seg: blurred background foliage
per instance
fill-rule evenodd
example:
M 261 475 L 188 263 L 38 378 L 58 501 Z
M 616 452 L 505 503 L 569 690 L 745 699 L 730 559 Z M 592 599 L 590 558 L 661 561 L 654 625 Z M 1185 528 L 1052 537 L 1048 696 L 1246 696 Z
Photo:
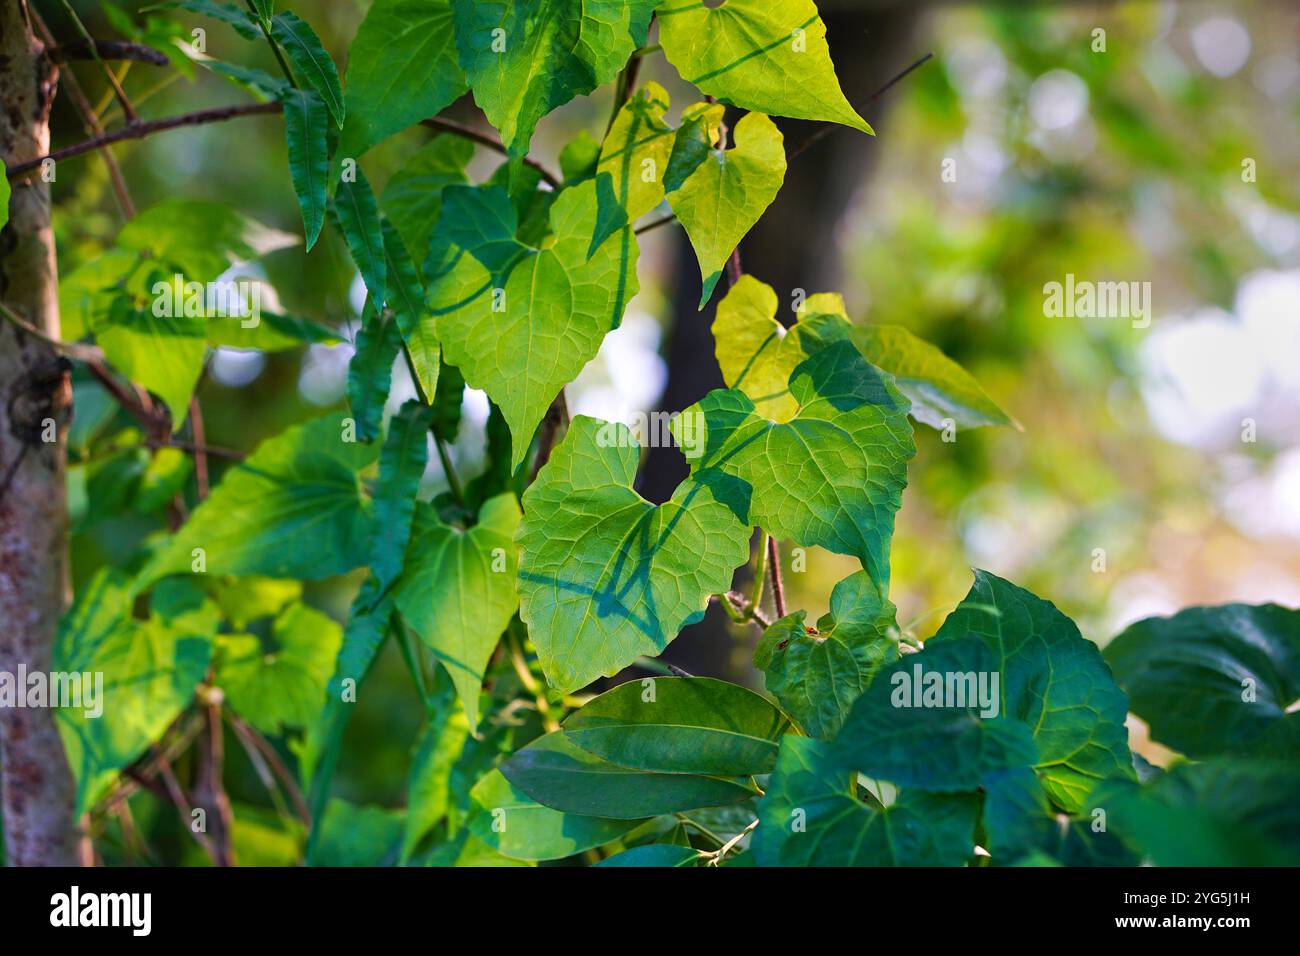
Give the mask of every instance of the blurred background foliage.
M 1053 601 L 1101 644 L 1132 620 L 1189 605 L 1232 601 L 1300 603 L 1300 9 L 1282 2 L 939 4 L 828 0 L 821 5 L 846 93 L 876 128 L 876 139 L 838 130 L 793 159 L 781 199 L 741 248 L 743 262 L 787 301 L 794 290 L 843 292 L 855 321 L 900 324 L 933 342 L 971 371 L 1024 428 L 961 431 L 951 443 L 922 425 L 894 541 L 892 594 L 902 624 L 924 639 L 970 587 L 970 566 L 986 567 Z M 707 332 L 713 309 L 695 312 L 699 278 L 680 229 L 668 225 L 641 236 L 640 296 L 570 392 L 570 408 L 607 418 L 688 405 L 719 381 Z M 297 234 L 301 226 L 287 172 L 281 119 L 264 116 L 180 130 L 114 148 L 138 209 L 171 197 L 222 201 L 272 227 Z M 270 354 L 218 349 L 200 388 L 210 444 L 242 449 L 344 400 L 349 343 Z M 400 806 L 422 710 L 395 650 L 371 676 L 348 730 L 335 792 L 365 809 L 326 824 L 339 858 L 401 827 L 389 808 Z M 121 564 L 165 525 L 160 515 L 121 509 L 160 464 L 143 452 L 97 453 L 71 469 L 76 585 L 103 565 Z M 298 245 L 272 254 L 260 266 L 283 311 L 335 326 L 351 338 L 364 292 L 340 235 L 329 229 L 309 256 Z M 60 163 L 54 194 L 60 273 L 66 277 L 108 247 L 123 222 L 102 160 L 90 154 Z M 188 13 L 141 12 L 148 4 L 80 1 L 73 4 L 96 37 L 140 36 L 156 45 L 203 27 L 209 56 L 275 70 L 266 46 L 244 42 L 225 26 Z M 122 81 L 145 119 L 246 100 L 245 93 L 209 72 L 132 64 Z M 1043 286 L 1070 273 L 1079 280 L 1151 282 L 1152 323 L 1045 316 Z M 231 748 L 240 861 L 287 862 L 297 852 L 236 746 Z M 736 632 L 716 610 L 665 655 L 695 671 L 762 686 L 749 661 L 757 634 Z M 567 142 L 604 131 L 613 91 L 606 87 L 543 120 L 532 153 L 554 169 Z M 800 572 L 782 552 L 790 607 L 823 613 L 833 584 L 856 568 L 846 559 L 813 551 Z M 367 4 L 350 0 L 301 0 L 291 6 L 314 26 L 340 67 Z M 91 380 L 77 377 L 74 452 L 132 427 Z M 362 163 L 378 194 L 433 135 L 416 127 L 367 153 Z M 481 467 L 487 401 L 468 391 L 454 462 L 468 476 Z M 137 821 L 162 857 L 203 862 L 164 804 Z M 342 620 L 361 577 L 307 585 L 306 600 Z M 109 129 L 122 117 L 92 62 L 70 67 Z M 669 88 L 675 118 L 692 95 L 662 57 L 648 56 L 641 75 Z M 81 118 L 61 93 L 52 118 L 55 148 L 87 137 Z M 888 77 L 929 50 L 935 56 L 879 99 L 867 101 Z M 75 35 L 59 3 L 37 3 L 56 38 Z M 666 497 L 677 462 L 644 477 L 647 497 Z M 469 168 L 482 179 L 502 160 L 481 149 Z M 390 408 L 414 394 L 399 366 Z M 464 122 L 483 122 L 468 98 L 448 112 Z M 436 455 L 425 478 L 429 495 L 444 484 Z M 505 670 L 492 694 L 502 702 L 517 691 Z M 807 136 L 810 124 L 782 123 L 791 144 Z

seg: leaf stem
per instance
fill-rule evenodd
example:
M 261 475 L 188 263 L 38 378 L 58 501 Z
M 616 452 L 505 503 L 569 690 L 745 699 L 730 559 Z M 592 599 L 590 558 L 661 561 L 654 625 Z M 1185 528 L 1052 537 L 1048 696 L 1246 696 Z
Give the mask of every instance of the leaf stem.
M 765 583 L 767 558 L 770 536 L 767 531 L 763 529 L 755 561 L 753 588 L 750 600 L 751 607 L 761 608 Z
M 786 604 L 780 566 L 779 546 L 774 536 L 769 536 L 768 541 L 768 559 L 772 582 L 772 595 L 778 619 L 786 617 Z
M 258 24 L 259 28 L 270 46 L 281 70 L 292 87 L 298 90 L 298 85 L 286 61 L 278 44 L 272 36 L 270 31 L 255 7 L 251 0 L 245 0 L 246 5 Z

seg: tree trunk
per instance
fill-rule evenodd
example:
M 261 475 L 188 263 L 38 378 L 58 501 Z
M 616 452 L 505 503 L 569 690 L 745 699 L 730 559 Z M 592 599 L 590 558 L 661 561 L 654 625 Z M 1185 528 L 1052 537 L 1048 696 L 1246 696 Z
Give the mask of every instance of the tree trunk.
M 68 365 L 47 343 L 7 322 L 0 322 L 0 672 L 50 672 L 53 641 L 68 593 L 64 431 L 72 409 Z M 73 782 L 51 708 L 0 708 L 0 788 L 3 792 L 5 859 L 11 865 L 73 865 L 78 862 Z M 9 222 L 0 235 L 0 300 L 11 311 L 52 340 L 60 337 L 56 265 L 49 186 L 39 169 L 13 181 Z M 0 0 L 0 151 L 7 166 L 45 156 L 49 145 L 48 117 L 57 82 L 57 70 L 30 29 L 23 0 Z

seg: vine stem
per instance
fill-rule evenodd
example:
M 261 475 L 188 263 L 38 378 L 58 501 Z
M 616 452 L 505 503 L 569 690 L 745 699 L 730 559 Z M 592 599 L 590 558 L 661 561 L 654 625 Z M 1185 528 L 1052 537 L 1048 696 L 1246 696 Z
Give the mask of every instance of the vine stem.
M 751 606 L 755 608 L 761 608 L 766 576 L 766 563 L 770 536 L 768 532 L 762 531 L 759 547 L 757 551 L 752 594 L 750 601 Z
M 245 116 L 277 114 L 282 112 L 282 104 L 277 101 L 263 103 L 241 104 L 195 111 L 157 120 L 132 123 L 121 129 L 52 151 L 44 156 L 8 167 L 5 174 L 11 179 L 40 167 L 45 160 L 62 160 L 107 147 L 119 142 L 142 139 L 157 133 L 179 128 L 221 122 Z M 432 117 L 419 122 L 424 127 L 451 133 L 508 156 L 509 150 L 498 138 L 460 123 L 440 117 Z M 525 157 L 522 162 L 538 171 L 544 181 L 554 189 L 559 189 L 563 181 L 541 163 L 530 157 Z
M 298 85 L 285 59 L 278 43 L 272 36 L 265 22 L 253 4 L 251 0 L 245 0 L 246 6 L 257 22 L 260 29 L 271 49 L 283 74 L 293 88 L 297 89 Z
M 780 564 L 779 548 L 775 536 L 768 536 L 768 557 L 772 583 L 772 589 L 773 599 L 778 619 L 786 617 L 786 606 Z

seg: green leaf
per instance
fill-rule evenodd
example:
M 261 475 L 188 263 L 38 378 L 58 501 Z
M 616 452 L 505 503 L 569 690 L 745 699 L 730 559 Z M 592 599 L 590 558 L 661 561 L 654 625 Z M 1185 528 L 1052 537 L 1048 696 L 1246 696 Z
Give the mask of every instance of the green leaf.
M 426 251 L 441 213 L 443 189 L 447 186 L 468 184 L 465 168 L 475 152 L 473 144 L 465 139 L 450 134 L 438 136 L 408 158 L 404 165 L 389 178 L 382 195 L 382 204 L 385 215 L 393 223 L 408 250 Z
M 905 401 L 888 376 L 866 362 L 849 342 L 838 342 L 819 351 L 796 368 L 789 379 L 790 396 L 798 403 L 798 412 L 786 422 L 772 422 L 756 414 L 751 399 L 738 390 L 715 390 L 675 422 L 679 430 L 704 422 L 705 452 L 691 464 L 696 472 L 715 468 L 742 481 L 753 490 L 747 521 L 802 546 L 819 546 L 834 552 L 856 556 L 881 591 L 889 580 L 889 550 L 894 521 L 906 480 L 906 462 L 916 452 Z
M 634 50 L 645 43 L 651 13 L 659 0 L 457 0 L 453 5 L 460 64 L 473 90 L 474 98 L 513 155 L 525 155 L 538 120 L 576 96 L 585 95 L 613 79 Z
M 258 16 L 264 23 L 269 24 L 275 15 L 274 10 L 275 0 L 252 0 Z
M 272 38 L 282 47 L 297 70 L 326 105 L 336 124 L 340 127 L 344 126 L 345 111 L 344 98 L 337 69 L 312 27 L 294 13 L 286 11 L 275 15 L 271 21 L 270 30 Z
M 776 422 L 787 422 L 798 412 L 799 403 L 789 390 L 790 376 L 804 360 L 831 344 L 850 338 L 850 328 L 842 298 L 833 292 L 811 295 L 802 304 L 797 323 L 787 328 L 777 321 L 778 300 L 773 288 L 748 275 L 743 275 L 719 303 L 713 325 L 716 356 L 726 384 L 750 397 L 758 415 Z
M 853 341 L 873 364 L 893 375 L 899 388 L 912 402 L 911 415 L 919 421 L 932 427 L 945 428 L 945 419 L 952 419 L 958 427 L 967 428 L 989 425 L 1019 425 L 990 399 L 973 377 L 934 346 L 917 337 L 904 327 L 893 325 L 855 326 L 852 331 Z
M 351 255 L 359 270 L 373 303 L 381 304 L 387 301 L 386 281 L 387 274 L 383 232 L 380 221 L 378 205 L 371 187 L 362 170 L 358 166 L 354 176 L 344 176 L 339 183 L 334 200 L 334 208 Z
M 1070 813 L 1081 809 L 1085 795 L 1099 780 L 1134 776 L 1125 721 L 1128 709 L 1126 697 L 1116 685 L 1095 644 L 1083 638 L 1075 624 L 1050 603 L 986 571 L 977 571 L 972 589 L 928 643 L 926 653 L 973 634 L 987 645 L 1001 669 L 1001 715 L 1032 727 L 1039 757 L 1034 766 L 1046 793 L 1054 803 Z
M 260 618 L 276 616 L 290 604 L 302 599 L 302 582 L 290 580 L 279 580 L 254 576 L 208 581 L 211 593 L 226 620 L 236 629 L 245 629 L 249 623 Z
M 11 195 L 11 187 L 7 177 L 0 177 L 0 228 L 2 228 L 8 223 L 9 217 L 9 203 Z
M 1108 781 L 1091 794 L 1087 804 L 1105 810 L 1107 827 L 1146 858 L 1161 866 L 1223 867 L 1300 865 L 1300 818 L 1295 809 L 1295 796 L 1300 790 L 1300 769 L 1293 763 L 1252 760 L 1235 761 L 1217 758 L 1203 764 L 1180 764 L 1144 787 L 1128 781 Z
M 422 399 L 429 402 L 435 394 L 442 352 L 434 320 L 425 303 L 424 289 L 417 271 L 400 236 L 391 222 L 384 221 L 382 225 L 387 274 L 388 306 L 395 316 L 414 370 Z
M 1153 738 L 1197 760 L 1218 755 L 1249 755 L 1287 759 L 1300 758 L 1300 714 L 1293 706 L 1300 697 L 1300 612 L 1275 605 L 1230 605 L 1188 608 L 1168 618 L 1150 618 L 1132 625 L 1108 645 L 1103 654 L 1129 696 L 1131 710 L 1148 723 Z
M 549 684 L 559 692 L 571 692 L 602 676 L 611 676 L 642 655 L 657 656 L 684 625 L 702 617 L 709 595 L 729 589 L 733 570 L 748 559 L 749 526 L 737 516 L 745 511 L 734 482 L 713 472 L 682 482 L 669 502 L 655 507 L 632 489 L 639 457 L 637 443 L 626 427 L 578 415 L 523 499 L 525 516 L 519 530 L 521 618 L 527 623 Z
M 520 519 L 519 505 L 511 493 L 490 499 L 481 509 L 478 522 L 466 532 L 443 523 L 432 506 L 422 506 L 417 510 L 402 578 L 394 592 L 394 600 L 402 615 L 448 671 L 459 694 L 472 729 L 478 724 L 478 700 L 486 667 L 500 637 L 518 608 L 517 554 L 513 538 Z
M 94 328 L 96 340 L 110 364 L 133 382 L 140 384 L 163 400 L 171 412 L 172 432 L 178 430 L 187 418 L 190 399 L 201 373 L 206 352 L 205 325 L 203 318 L 185 316 L 157 316 L 151 311 L 133 308 L 127 299 L 119 298 L 107 319 L 96 322 Z
M 390 421 L 389 430 L 380 457 L 380 475 L 375 497 L 370 566 L 381 590 L 386 590 L 402 573 L 416 506 L 416 498 L 428 458 L 429 433 L 434 410 L 416 401 L 407 401 Z
M 974 794 L 943 795 L 906 791 L 887 807 L 873 809 L 856 796 L 852 776 L 826 759 L 826 745 L 809 738 L 787 736 L 782 740 L 777 765 L 758 808 L 760 822 L 750 846 L 756 862 L 763 866 L 962 866 L 973 854 L 978 801 Z
M 159 737 L 190 702 L 197 684 L 204 679 L 219 618 L 214 606 L 183 586 L 160 587 L 154 598 L 153 614 L 146 622 L 130 618 L 133 593 L 124 574 L 104 568 L 82 590 L 61 623 L 53 653 L 53 670 L 82 676 L 82 707 L 59 707 L 55 712 L 69 764 L 77 780 L 76 815 L 87 812 L 116 778 L 119 771 L 136 760 Z
M 313 247 L 324 224 L 327 199 L 328 156 L 327 135 L 328 114 L 323 100 L 313 92 L 299 89 L 288 89 L 282 95 L 291 179 L 303 218 L 307 251 Z
M 177 2 L 165 4 L 166 7 L 180 7 L 186 10 L 219 20 L 233 27 L 240 36 L 246 39 L 255 40 L 261 37 L 256 19 L 242 8 L 212 0 L 177 0 Z
M 379 434 L 385 407 L 391 386 L 392 367 L 402 347 L 402 337 L 396 321 L 387 314 L 376 315 L 368 303 L 362 325 L 357 334 L 355 345 L 356 350 L 349 364 L 348 375 L 348 392 L 352 415 L 356 422 L 357 436 L 363 442 L 373 441 Z
M 625 768 L 602 760 L 569 742 L 563 731 L 556 731 L 539 738 L 509 757 L 501 766 L 501 772 L 513 785 L 538 802 L 564 813 L 619 819 L 636 819 L 704 807 L 744 802 L 754 796 L 755 790 L 736 778 L 678 773 L 654 773 Z
M 243 322 L 252 320 L 232 317 L 224 321 L 210 317 L 206 325 L 206 338 L 209 345 L 265 351 L 282 351 L 316 343 L 335 344 L 342 340 L 335 330 L 301 318 L 268 313 L 263 309 L 255 325 L 245 327 Z
M 562 813 L 538 803 L 514 786 L 497 770 L 493 770 L 475 785 L 472 792 L 473 807 L 468 828 L 477 838 L 504 855 L 516 859 L 536 861 L 562 859 L 613 841 L 638 826 L 643 821 L 602 818 Z
M 342 639 L 341 627 L 329 617 L 302 604 L 295 604 L 283 611 L 272 624 L 271 640 L 275 650 L 266 653 L 257 637 L 245 634 L 224 635 L 219 638 L 216 680 L 233 709 L 265 734 L 278 734 L 282 727 L 305 727 L 317 719 L 325 702 L 325 691 Z
M 453 765 L 459 757 L 469 734 L 469 728 L 463 711 L 448 699 L 436 716 L 425 724 L 415 745 L 407 786 L 407 815 L 400 862 L 405 865 L 424 836 L 447 814 L 450 803 L 450 778 Z
M 924 653 L 907 655 L 879 671 L 869 687 L 854 704 L 828 753 L 836 767 L 859 771 L 902 787 L 941 792 L 976 791 L 992 772 L 1035 765 L 1037 755 L 1032 726 L 1002 713 L 998 694 L 1002 689 L 998 658 L 977 637 L 928 642 Z
M 444 214 L 435 235 L 435 245 L 444 251 L 437 272 L 429 271 L 430 301 L 448 361 L 460 369 L 467 383 L 486 392 L 508 420 L 513 437 L 512 467 L 517 467 L 528 451 L 535 429 L 558 392 L 596 355 L 606 334 L 620 324 L 627 302 L 639 291 L 636 277 L 637 245 L 630 229 L 621 230 L 587 257 L 596 219 L 595 182 L 591 181 L 563 190 L 550 209 L 551 235 L 537 248 L 524 246 L 515 239 L 517 215 L 505 191 L 497 187 L 474 189 L 453 186 L 444 192 Z
M 1115 834 L 1105 828 L 1106 820 L 1090 813 L 1081 817 L 1068 817 L 1058 813 L 1050 806 L 1034 772 L 1028 768 L 1017 768 L 992 774 L 983 782 L 984 804 L 982 815 L 984 838 L 981 845 L 988 851 L 993 865 L 1035 865 L 1044 861 L 1066 866 L 1133 866 L 1141 862 Z
M 846 100 L 836 78 L 825 37 L 826 29 L 813 0 L 729 0 L 711 8 L 700 0 L 685 0 L 659 8 L 660 38 L 666 57 L 687 81 L 705 93 L 746 110 L 801 119 L 840 123 L 868 133 L 872 130 Z
M 392 864 L 396 859 L 404 827 L 401 812 L 375 806 L 357 806 L 341 799 L 332 799 L 314 829 L 319 831 L 319 847 L 313 865 L 331 867 L 372 867 Z
M 688 846 L 669 844 L 653 844 L 633 848 L 613 855 L 597 864 L 600 867 L 669 867 L 676 868 L 696 866 L 702 861 L 703 855 L 700 851 Z
M 773 122 L 761 113 L 748 113 L 737 123 L 733 132 L 735 144 L 731 149 L 714 148 L 680 185 L 668 193 L 669 204 L 687 232 L 700 264 L 703 281 L 700 309 L 707 303 L 731 254 L 776 196 L 784 180 L 786 162 L 782 135 Z
M 356 159 L 387 137 L 439 112 L 463 94 L 468 86 L 458 64 L 451 19 L 452 13 L 450 0 L 374 0 L 349 49 L 347 69 L 346 117 L 336 156 Z
M 899 658 L 894 604 L 885 599 L 866 573 L 859 571 L 835 585 L 831 598 L 831 610 L 812 628 L 805 624 L 806 612 L 800 611 L 779 620 L 766 629 L 754 653 L 754 665 L 765 673 L 765 686 L 810 735 L 826 740 L 835 736 L 856 699 L 865 690 L 877 668 Z
M 590 248 L 593 252 L 611 235 L 659 205 L 665 198 L 664 180 L 674 140 L 674 130 L 664 121 L 664 114 L 669 105 L 668 93 L 658 84 L 650 80 L 619 111 L 601 147 L 595 174 L 600 181 L 597 189 L 598 217 Z
M 667 773 L 743 776 L 770 772 L 775 764 L 778 742 L 790 724 L 783 714 L 763 697 L 735 684 L 710 678 L 663 677 L 638 681 L 629 681 L 593 699 L 564 721 L 563 728 L 567 740 L 601 759 L 629 768 Z
M 195 200 L 171 199 L 151 206 L 125 225 L 118 234 L 117 245 L 120 249 L 140 253 L 143 257 L 159 260 L 183 275 L 186 281 L 207 282 L 215 279 L 233 264 L 250 260 L 297 243 L 296 237 L 269 228 L 222 203 Z
M 168 574 L 189 573 L 198 557 L 191 552 L 200 548 L 207 573 L 217 575 L 258 574 L 282 578 L 318 579 L 344 573 L 364 563 L 368 555 L 369 511 L 357 474 L 378 456 L 377 446 L 345 441 L 344 417 L 337 413 L 314 419 L 265 441 L 246 461 L 231 470 L 177 533 L 171 536 L 140 574 L 140 589 Z

